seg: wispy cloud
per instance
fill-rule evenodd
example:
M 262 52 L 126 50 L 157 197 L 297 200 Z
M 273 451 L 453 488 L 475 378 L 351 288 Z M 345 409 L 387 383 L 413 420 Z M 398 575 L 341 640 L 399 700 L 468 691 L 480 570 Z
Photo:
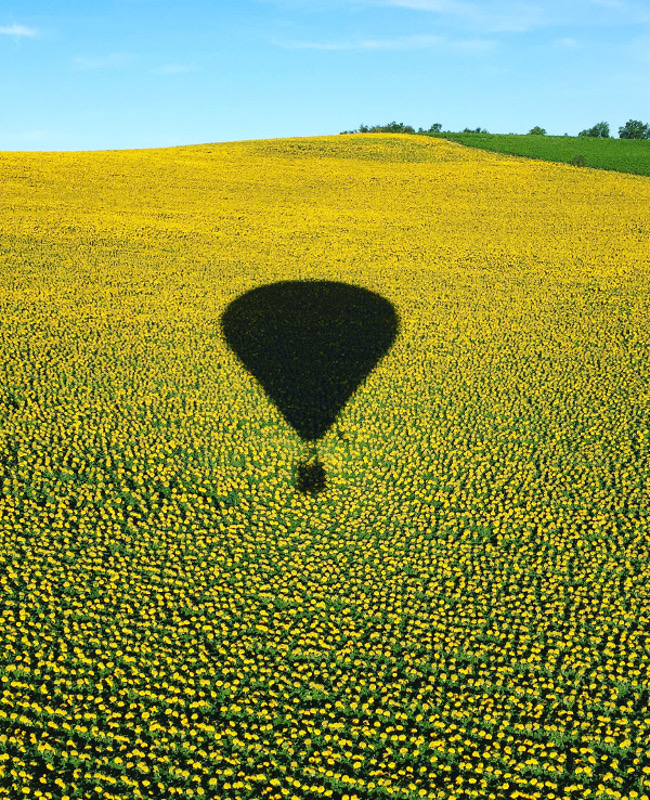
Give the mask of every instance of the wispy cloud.
M 400 8 L 428 12 L 485 33 L 510 32 L 525 32 L 558 26 L 585 28 L 600 26 L 643 24 L 650 22 L 650 9 L 647 3 L 636 0 L 574 0 L 570 3 L 559 0 L 460 0 L 364 0 L 367 5 Z
M 370 38 L 355 40 L 329 41 L 325 42 L 313 41 L 274 41 L 277 46 L 290 50 L 350 51 L 377 51 L 431 49 L 448 52 L 453 52 L 469 55 L 483 54 L 493 50 L 496 42 L 484 39 L 450 40 L 440 36 L 432 35 L 411 35 L 392 38 Z
M 638 2 L 634 0 L 586 0 L 587 4 L 591 7 L 586 9 L 587 19 L 590 19 L 590 12 L 597 15 L 597 18 L 606 21 L 611 24 L 626 25 L 642 25 L 650 23 L 650 8 L 646 1 Z
M 28 37 L 32 37 L 37 35 L 37 30 L 21 25 L 15 24 L 11 26 L 0 26 L 0 34 L 13 36 Z
M 625 9 L 628 5 L 622 0 L 588 0 L 593 5 L 605 8 L 618 10 L 621 9 Z
M 581 43 L 574 38 L 568 37 L 564 37 L 556 40 L 556 45 L 561 48 L 568 50 L 575 50 L 581 47 Z
M 484 3 L 480 5 L 473 3 L 454 0 L 388 0 L 388 5 L 408 9 L 424 11 L 455 18 L 463 23 L 486 32 L 526 32 L 546 25 L 545 12 L 541 5 L 529 3 Z
M 429 13 L 438 22 L 449 23 L 455 30 L 470 32 L 480 37 L 503 33 L 525 33 L 546 29 L 563 27 L 586 28 L 631 25 L 644 25 L 650 23 L 650 7 L 647 0 L 543 0 L 256 0 L 260 2 L 277 5 L 311 13 L 327 11 L 334 12 L 343 7 L 357 11 L 393 8 L 408 11 Z
M 196 72 L 198 69 L 197 65 L 176 63 L 171 63 L 152 70 L 152 72 L 156 74 L 162 74 L 169 75 Z
M 84 57 L 78 57 L 73 59 L 72 63 L 74 68 L 80 70 L 90 70 L 105 69 L 122 68 L 127 66 L 134 60 L 131 55 L 123 53 L 114 53 L 103 56 L 90 58 Z

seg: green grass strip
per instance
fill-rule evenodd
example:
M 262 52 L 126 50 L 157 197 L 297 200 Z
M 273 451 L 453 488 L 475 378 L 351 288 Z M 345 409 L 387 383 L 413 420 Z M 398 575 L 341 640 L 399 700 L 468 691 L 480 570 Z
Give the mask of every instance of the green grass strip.
M 576 161 L 584 161 L 581 166 L 610 170 L 646 176 L 650 176 L 650 140 L 638 140 L 606 138 L 532 135 L 465 133 L 444 133 L 438 135 L 446 139 L 468 146 L 490 151 L 550 161 L 570 164 Z

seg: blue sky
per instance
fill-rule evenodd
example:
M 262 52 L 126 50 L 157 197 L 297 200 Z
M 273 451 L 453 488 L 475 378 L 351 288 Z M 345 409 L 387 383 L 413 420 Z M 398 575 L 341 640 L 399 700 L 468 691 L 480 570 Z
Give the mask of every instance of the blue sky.
M 492 132 L 524 133 L 539 124 L 551 134 L 575 133 L 605 119 L 614 132 L 630 118 L 650 121 L 650 0 L 236 0 L 94 0 L 9 0 L 0 4 L 0 67 L 3 106 L 0 121 L 0 150 L 81 150 L 138 148 L 248 139 L 337 134 L 343 130 L 395 120 L 426 128 L 437 121 L 450 130 L 481 126 Z

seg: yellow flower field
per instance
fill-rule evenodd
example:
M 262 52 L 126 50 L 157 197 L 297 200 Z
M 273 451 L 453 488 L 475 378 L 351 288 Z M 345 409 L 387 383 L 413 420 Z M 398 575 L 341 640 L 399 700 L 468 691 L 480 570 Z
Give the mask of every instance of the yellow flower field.
M 428 137 L 370 134 L 93 153 L 0 153 L 0 798 L 178 798 L 487 799 L 650 798 L 650 179 L 496 155 Z M 276 281 L 314 278 L 341 281 L 375 291 L 393 303 L 401 319 L 398 338 L 319 444 L 328 487 L 316 495 L 295 491 L 295 469 L 306 448 L 223 341 L 219 319 L 230 302 L 246 291 Z

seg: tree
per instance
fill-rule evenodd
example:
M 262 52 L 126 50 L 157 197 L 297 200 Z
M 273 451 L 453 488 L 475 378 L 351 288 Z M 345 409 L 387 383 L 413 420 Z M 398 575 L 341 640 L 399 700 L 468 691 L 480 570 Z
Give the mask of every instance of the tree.
M 410 125 L 406 125 L 402 122 L 398 123 L 395 121 L 393 121 L 384 126 L 375 126 L 378 132 L 403 133 L 414 134 L 415 132 L 414 128 Z
M 583 137 L 608 138 L 610 137 L 610 132 L 609 123 L 603 121 L 596 124 L 592 127 L 579 132 L 578 136 Z
M 466 127 L 463 131 L 463 133 L 481 133 L 486 134 L 488 133 L 487 129 L 482 128 L 478 127 L 475 129 L 471 129 Z
M 442 131 L 442 123 L 435 123 L 430 126 L 430 128 L 426 130 L 421 127 L 418 128 L 417 133 L 426 135 L 429 134 L 434 134 L 438 133 Z
M 362 123 L 356 131 L 346 131 L 342 133 L 379 133 L 383 132 L 394 133 L 401 133 L 414 134 L 415 130 L 412 126 L 406 125 L 402 122 L 399 123 L 394 121 L 389 123 L 386 125 L 377 125 L 369 126 Z
M 543 128 L 539 126 L 534 126 L 528 133 L 528 135 L 546 135 L 547 133 L 546 129 Z
M 619 138 L 624 139 L 650 139 L 650 125 L 637 120 L 629 119 L 625 125 L 619 128 Z

